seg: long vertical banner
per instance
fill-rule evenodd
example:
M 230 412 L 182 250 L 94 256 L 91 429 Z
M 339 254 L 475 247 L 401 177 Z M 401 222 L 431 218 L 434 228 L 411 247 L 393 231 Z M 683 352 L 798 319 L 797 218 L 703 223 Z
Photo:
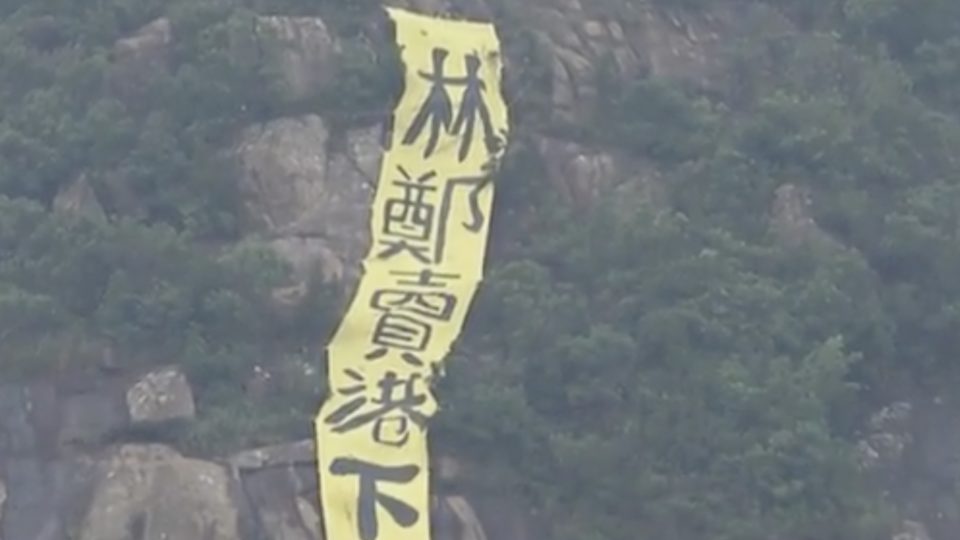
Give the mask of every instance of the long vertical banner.
M 327 540 L 430 540 L 427 427 L 438 407 L 430 387 L 460 330 L 482 275 L 494 187 L 491 179 L 508 140 L 508 113 L 501 91 L 502 61 L 494 25 L 429 17 L 388 7 L 404 67 L 405 89 L 395 109 L 391 140 L 384 157 L 371 216 L 372 240 L 357 293 L 327 349 L 330 393 L 315 420 L 321 500 Z

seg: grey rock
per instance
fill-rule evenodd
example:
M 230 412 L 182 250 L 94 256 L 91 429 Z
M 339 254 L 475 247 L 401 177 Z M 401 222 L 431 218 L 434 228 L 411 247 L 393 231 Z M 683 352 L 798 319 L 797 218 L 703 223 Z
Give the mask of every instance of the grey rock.
M 902 523 L 899 531 L 892 536 L 892 540 L 932 540 L 924 524 L 919 522 L 907 520 Z
M 85 457 L 51 461 L 27 458 L 5 461 L 7 492 L 7 499 L 0 531 L 0 537 L 7 539 L 68 540 L 66 534 L 69 525 L 80 519 L 86 510 L 93 485 L 93 462 Z
M 892 430 L 901 431 L 907 430 L 913 413 L 913 405 L 907 402 L 897 402 L 885 407 L 872 415 L 869 421 L 869 427 L 875 431 L 888 431 Z
M 874 469 L 884 469 L 891 470 L 899 466 L 907 450 L 914 441 L 909 422 L 912 417 L 912 405 L 905 402 L 898 402 L 882 408 L 872 415 L 867 423 L 868 433 L 857 443 L 857 457 L 861 468 L 869 470 Z
M 535 538 L 551 538 L 546 532 L 548 528 L 545 523 L 541 523 L 526 511 L 526 505 L 514 496 L 500 490 L 496 493 L 484 494 L 477 494 L 471 493 L 467 498 L 476 516 L 476 522 L 482 524 L 486 537 L 492 539 L 531 540 Z
M 329 132 L 322 119 L 314 114 L 297 118 L 284 118 L 246 129 L 234 151 L 240 164 L 241 175 L 238 180 L 246 209 L 248 232 L 266 237 L 265 241 L 293 270 L 291 284 L 275 292 L 275 301 L 283 312 L 293 308 L 306 296 L 311 278 L 318 276 L 324 280 L 342 283 L 344 288 L 353 287 L 359 274 L 359 265 L 369 245 L 369 210 L 382 155 L 379 126 L 345 133 L 343 150 L 328 153 Z
M 122 400 L 108 391 L 102 390 L 62 397 L 61 418 L 61 426 L 59 432 L 58 442 L 61 447 L 73 445 L 90 448 L 102 442 L 112 433 L 126 426 L 127 419 Z
M 787 182 L 776 189 L 771 209 L 770 226 L 771 233 L 784 245 L 790 247 L 795 247 L 803 245 L 838 251 L 845 251 L 844 247 L 817 224 L 812 216 L 811 207 L 812 203 L 810 189 Z
M 82 216 L 98 220 L 105 220 L 105 213 L 86 175 L 81 175 L 73 182 L 67 185 L 58 192 L 53 201 L 53 209 L 57 212 L 62 214 Z
M 322 525 L 321 519 L 317 503 L 309 501 L 303 497 L 297 497 L 297 506 L 299 517 L 310 538 L 314 540 L 324 540 L 324 535 L 321 529 Z
M 249 506 L 255 514 L 255 521 L 261 529 L 261 534 L 269 538 L 293 540 L 321 540 L 316 470 L 315 442 L 309 439 L 293 443 L 277 445 L 243 452 L 230 457 L 228 462 L 240 481 Z
M 292 277 L 296 284 L 305 284 L 309 282 L 316 276 L 320 276 L 325 281 L 336 281 L 341 279 L 344 274 L 343 261 L 338 254 L 333 251 L 327 240 L 315 237 L 293 236 L 286 236 L 269 241 L 270 248 L 291 267 Z
M 419 13 L 435 15 L 446 15 L 455 14 L 476 20 L 489 20 L 492 12 L 488 4 L 483 0 L 387 0 L 386 4 L 396 7 L 412 10 Z
M 169 53 L 173 38 L 172 25 L 167 18 L 159 18 L 139 29 L 131 36 L 118 40 L 113 47 L 113 63 L 109 76 L 109 83 L 115 94 L 122 99 L 135 99 L 143 94 L 157 75 L 166 73 L 169 68 Z
M 5 461 L 5 475 L 8 493 L 2 531 L 4 538 L 35 538 L 55 513 L 48 503 L 48 497 L 50 496 L 49 485 L 45 477 L 44 464 L 37 459 L 20 458 Z
M 338 46 L 321 18 L 313 17 L 262 16 L 255 19 L 256 34 L 268 44 L 265 48 L 268 52 L 267 65 L 277 76 L 286 97 L 290 101 L 300 101 L 314 96 L 337 76 L 335 60 Z
M 588 208 L 605 196 L 614 194 L 617 200 L 628 206 L 627 211 L 632 212 L 639 201 L 664 203 L 664 196 L 659 172 L 655 166 L 646 160 L 586 148 L 576 143 L 545 137 L 538 141 L 540 154 L 546 167 L 548 179 L 565 201 L 579 208 Z
M 0 387 L 0 455 L 5 457 L 28 456 L 32 454 L 36 447 L 36 433 L 30 419 L 30 413 L 31 403 L 29 399 L 29 391 L 24 387 L 9 385 Z
M 652 76 L 697 83 L 709 87 L 721 68 L 720 44 L 724 37 L 736 33 L 735 17 L 722 6 L 717 5 L 697 14 L 652 8 L 644 10 L 638 22 L 627 31 L 632 49 L 642 55 L 643 62 Z
M 229 476 L 224 468 L 214 463 L 185 458 L 171 448 L 160 445 L 124 445 L 114 450 L 109 457 L 99 464 L 96 488 L 93 494 L 89 512 L 81 524 L 79 540 L 129 540 L 137 538 L 164 538 L 168 540 L 235 540 L 240 537 L 238 506 L 231 496 Z
M 131 421 L 135 423 L 152 423 L 194 418 L 196 413 L 193 392 L 183 372 L 178 367 L 167 367 L 149 372 L 133 385 L 126 393 L 126 403 Z
M 532 0 L 513 8 L 535 34 L 542 47 L 551 57 L 553 114 L 558 119 L 569 122 L 576 122 L 587 117 L 596 105 L 599 96 L 597 82 L 603 68 L 604 73 L 627 79 L 648 75 L 709 87 L 715 86 L 725 61 L 721 44 L 741 32 L 742 21 L 734 9 L 725 3 L 713 3 L 698 9 L 696 13 L 666 9 L 649 3 L 621 2 L 599 4 L 575 0 Z
M 2 540 L 4 536 L 2 530 L 3 518 L 3 514 L 5 505 L 7 498 L 7 489 L 2 477 L 0 477 L 0 540 Z
M 307 497 L 311 500 L 317 500 L 317 493 L 315 489 L 311 492 L 301 485 L 299 476 L 294 465 L 279 465 L 246 472 L 241 475 L 243 490 L 256 514 L 257 521 L 264 535 L 269 538 L 296 540 L 317 540 L 312 531 L 317 529 L 317 523 L 309 523 L 303 518 L 314 519 L 308 511 L 305 516 L 300 507 L 300 499 Z M 304 466 L 304 468 L 315 470 L 315 466 Z
M 464 497 L 456 495 L 442 497 L 437 508 L 438 515 L 436 517 L 440 523 L 444 522 L 443 518 L 445 513 L 449 513 L 453 526 L 447 528 L 446 536 L 451 540 L 487 540 L 487 534 L 472 506 Z M 438 534 L 438 539 L 445 537 Z
M 260 469 L 270 467 L 305 464 L 311 464 L 316 462 L 315 443 L 311 438 L 292 443 L 282 444 L 241 452 L 228 458 L 228 462 L 234 467 L 241 470 L 252 469 Z
M 591 152 L 575 143 L 545 138 L 540 141 L 540 151 L 547 168 L 550 180 L 567 201 L 579 206 L 589 205 L 600 193 L 613 188 L 622 174 L 613 155 L 601 152 Z
M 327 159 L 327 143 L 329 135 L 326 125 L 319 116 L 311 114 L 300 118 L 284 118 L 248 128 L 241 135 L 241 141 L 236 150 L 242 170 L 239 185 L 252 227 L 258 230 L 308 233 L 317 231 L 298 229 L 299 222 L 316 211 L 323 209 L 326 201 Z

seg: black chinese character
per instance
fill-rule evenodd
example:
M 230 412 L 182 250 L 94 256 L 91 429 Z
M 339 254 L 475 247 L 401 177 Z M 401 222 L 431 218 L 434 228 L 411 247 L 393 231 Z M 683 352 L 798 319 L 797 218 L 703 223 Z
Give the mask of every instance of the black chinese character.
M 425 184 L 436 177 L 436 173 L 432 171 L 423 174 L 414 179 L 403 166 L 398 166 L 398 170 L 402 176 L 403 180 L 394 180 L 393 184 L 403 188 L 403 197 L 388 199 L 386 203 L 383 227 L 383 235 L 398 238 L 398 240 L 388 240 L 386 248 L 377 256 L 381 258 L 388 258 L 402 251 L 407 251 L 421 262 L 429 263 L 428 253 L 429 248 L 421 244 L 429 241 L 434 231 L 435 205 L 425 201 L 425 197 L 436 190 L 435 186 Z M 411 245 L 412 241 L 422 245 Z
M 397 524 L 405 528 L 412 527 L 419 519 L 419 512 L 408 504 L 396 498 L 377 492 L 377 482 L 408 484 L 419 474 L 420 468 L 415 465 L 398 466 L 394 467 L 380 465 L 350 458 L 335 458 L 328 469 L 332 474 L 338 476 L 357 475 L 359 479 L 359 490 L 357 515 L 360 540 L 374 540 L 378 539 L 379 529 L 376 510 L 378 504 L 386 510 Z
M 434 151 L 438 142 L 441 129 L 445 131 L 449 130 L 452 117 L 452 106 L 445 84 L 456 84 L 456 79 L 448 78 L 444 76 L 444 64 L 449 51 L 442 48 L 434 48 L 432 53 L 433 73 L 418 72 L 421 78 L 431 82 L 431 88 L 427 97 L 408 129 L 403 139 L 403 145 L 410 145 L 419 138 L 428 121 L 431 121 L 430 132 L 430 137 L 423 153 L 424 158 L 429 157 Z
M 432 83 L 427 97 L 404 136 L 403 145 L 410 145 L 420 137 L 429 120 L 432 124 L 428 142 L 424 149 L 423 158 L 429 157 L 435 150 L 442 130 L 461 136 L 461 142 L 458 156 L 461 162 L 467 157 L 473 140 L 476 119 L 479 114 L 486 145 L 490 152 L 496 152 L 500 144 L 499 138 L 495 135 L 488 108 L 484 100 L 483 93 L 486 89 L 486 84 L 478 75 L 482 62 L 477 54 L 464 55 L 465 77 L 449 77 L 445 75 L 444 64 L 450 51 L 442 48 L 434 48 L 432 53 L 433 73 L 418 72 L 420 77 Z M 451 127 L 452 113 L 452 106 L 446 86 L 460 86 L 464 88 L 459 111 Z
M 460 161 L 464 161 L 468 154 L 473 139 L 476 116 L 479 115 L 483 127 L 485 143 L 489 152 L 494 152 L 499 143 L 495 135 L 487 106 L 483 99 L 482 93 L 487 89 L 484 81 L 477 75 L 482 62 L 476 54 L 465 55 L 466 76 L 462 80 L 465 87 L 458 115 L 453 125 L 452 130 L 454 134 L 460 135 L 460 129 L 465 127 L 465 132 L 463 133 L 458 157 Z
M 414 281 L 401 281 L 397 284 L 412 288 L 383 289 L 375 291 L 370 300 L 370 307 L 381 312 L 373 331 L 372 342 L 375 348 L 365 356 L 369 360 L 377 360 L 384 357 L 390 348 L 402 350 L 401 359 L 411 365 L 419 367 L 425 364 L 415 353 L 422 352 L 428 347 L 433 330 L 433 323 L 450 321 L 457 303 L 456 296 L 447 292 L 428 289 L 444 287 L 444 283 L 433 279 L 438 278 L 456 279 L 459 275 L 435 273 L 428 268 L 418 272 L 391 272 L 396 275 L 415 275 L 418 279 Z M 428 290 L 417 290 L 411 287 L 423 288 Z
M 440 292 L 429 292 L 406 290 L 385 289 L 376 291 L 372 296 L 370 304 L 372 308 L 383 311 L 401 310 L 438 321 L 449 321 L 451 317 L 456 304 L 456 297 L 450 293 Z
M 434 281 L 433 278 L 437 278 L 451 280 L 455 280 L 462 277 L 458 274 L 435 273 L 431 268 L 425 268 L 419 271 L 391 271 L 390 274 L 397 276 L 411 276 L 416 277 L 416 281 L 406 280 L 397 280 L 397 285 L 415 286 L 429 288 L 443 288 L 447 284 L 440 281 Z
M 425 351 L 429 344 L 433 329 L 431 324 L 411 315 L 387 311 L 379 317 L 373 331 L 372 343 L 377 347 L 364 357 L 369 360 L 377 360 L 385 356 L 390 348 L 404 350 L 403 361 L 415 366 L 420 366 L 424 363 L 413 353 Z
M 440 223 L 447 225 L 455 191 L 459 188 L 464 187 L 470 188 L 469 196 L 470 214 L 471 221 L 462 223 L 463 227 L 470 232 L 477 233 L 482 229 L 485 219 L 480 203 L 479 196 L 486 187 L 492 184 L 492 176 L 486 176 L 466 177 L 451 179 L 446 185 L 440 213 Z M 439 231 L 436 243 L 435 258 L 436 263 L 442 261 L 446 244 L 446 226 L 442 226 Z
M 470 220 L 461 224 L 469 232 L 478 233 L 486 220 L 480 205 L 480 195 L 486 187 L 492 184 L 492 176 L 488 174 L 450 179 L 445 185 L 438 210 L 436 200 L 427 200 L 428 195 L 434 195 L 438 187 L 426 184 L 437 177 L 433 170 L 414 179 L 404 167 L 398 166 L 398 170 L 402 178 L 391 183 L 404 189 L 402 197 L 387 199 L 383 223 L 384 247 L 376 256 L 381 259 L 388 259 L 402 252 L 407 252 L 422 264 L 441 264 L 445 252 L 448 224 L 455 197 L 459 189 L 468 188 Z
M 373 422 L 374 440 L 379 443 L 398 447 L 404 445 L 409 438 L 408 422 L 411 421 L 422 429 L 426 424 L 428 417 L 415 408 L 424 405 L 427 398 L 426 394 L 417 392 L 416 384 L 420 379 L 420 374 L 414 374 L 407 380 L 399 378 L 395 372 L 389 371 L 377 384 L 380 391 L 379 397 L 371 399 L 369 403 L 376 407 L 371 410 L 356 415 L 368 402 L 368 398 L 359 395 L 338 408 L 325 418 L 325 423 L 336 426 L 332 430 L 337 433 L 348 432 Z M 346 374 L 359 384 L 355 386 L 339 389 L 342 394 L 349 396 L 360 394 L 364 388 L 362 375 L 352 370 L 347 370 Z M 392 431 L 387 429 L 393 427 Z

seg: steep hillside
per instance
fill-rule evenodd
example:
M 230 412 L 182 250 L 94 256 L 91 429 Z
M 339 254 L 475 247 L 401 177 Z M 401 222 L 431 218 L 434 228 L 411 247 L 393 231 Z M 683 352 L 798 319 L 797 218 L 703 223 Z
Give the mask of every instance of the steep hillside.
M 954 539 L 960 532 L 960 438 L 957 434 L 960 332 L 960 4 L 952 0 L 414 0 L 391 2 L 421 11 L 496 20 L 507 54 L 507 91 L 515 136 L 499 178 L 488 276 L 442 384 L 434 443 L 443 463 L 437 514 L 459 524 L 437 536 L 477 540 L 470 508 L 475 508 L 489 538 L 795 540 Z M 305 439 L 323 392 L 323 345 L 354 287 L 367 240 L 367 212 L 380 161 L 382 132 L 401 80 L 379 1 L 371 0 L 0 0 L 0 500 L 2 540 L 177 538 L 317 538 L 316 487 Z M 180 529 L 179 516 L 197 514 L 193 524 Z

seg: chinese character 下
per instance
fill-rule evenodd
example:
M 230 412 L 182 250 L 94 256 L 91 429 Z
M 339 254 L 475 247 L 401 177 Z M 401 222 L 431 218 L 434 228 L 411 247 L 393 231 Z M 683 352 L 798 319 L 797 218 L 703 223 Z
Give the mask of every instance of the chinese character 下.
M 419 512 L 408 504 L 396 498 L 380 493 L 377 489 L 377 482 L 384 482 L 406 484 L 412 481 L 420 472 L 420 468 L 415 465 L 398 466 L 394 467 L 379 465 L 351 458 L 335 458 L 328 469 L 332 474 L 338 476 L 357 475 L 359 479 L 359 490 L 357 515 L 360 540 L 377 540 L 379 532 L 376 510 L 379 503 L 401 527 L 409 528 L 419 520 Z

